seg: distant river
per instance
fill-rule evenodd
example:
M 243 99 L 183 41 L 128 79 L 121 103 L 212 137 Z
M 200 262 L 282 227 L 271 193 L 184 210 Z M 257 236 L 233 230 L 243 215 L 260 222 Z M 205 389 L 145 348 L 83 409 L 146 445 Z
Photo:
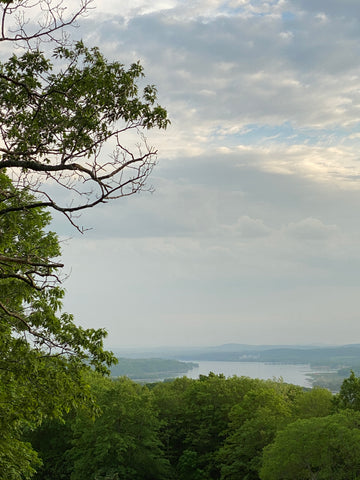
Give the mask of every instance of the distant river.
M 188 378 L 197 379 L 200 375 L 207 375 L 211 372 L 218 374 L 223 374 L 227 377 L 235 376 L 246 376 L 252 378 L 267 379 L 282 378 L 284 382 L 311 388 L 311 383 L 308 379 L 307 374 L 315 372 L 309 365 L 278 364 L 274 363 L 248 362 L 207 361 L 190 360 L 199 364 L 199 367 L 192 369 L 185 374 Z M 184 376 L 184 374 L 178 374 L 178 378 Z

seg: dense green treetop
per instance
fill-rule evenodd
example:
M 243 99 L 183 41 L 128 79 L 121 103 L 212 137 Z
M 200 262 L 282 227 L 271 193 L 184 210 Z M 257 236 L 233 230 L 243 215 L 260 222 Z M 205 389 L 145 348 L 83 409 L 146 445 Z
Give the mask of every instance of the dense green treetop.
M 329 415 L 334 412 L 334 398 L 330 391 L 323 388 L 315 387 L 310 390 L 303 392 L 303 394 L 298 396 L 295 401 L 294 409 L 297 417 L 302 418 L 306 418 L 321 417 Z
M 162 456 L 162 446 L 158 436 L 158 432 L 160 425 L 153 403 L 153 394 L 147 389 L 124 377 L 114 381 L 98 378 L 97 401 L 103 414 L 94 421 L 85 413 L 77 418 L 73 427 L 75 440 L 74 445 L 70 452 L 70 456 L 73 460 L 74 464 L 71 480 L 82 480 L 86 478 L 92 478 L 105 479 L 114 477 L 126 480 L 136 480 L 169 479 L 169 462 Z
M 224 445 L 219 451 L 217 457 L 221 467 L 221 479 L 234 480 L 241 478 L 248 480 L 257 480 L 263 448 L 273 440 L 277 431 L 283 428 L 294 419 L 294 393 L 300 396 L 302 392 L 300 388 L 285 384 L 270 382 L 262 382 L 244 396 L 243 400 L 232 407 L 229 413 L 229 424 L 227 429 Z
M 344 380 L 341 386 L 340 391 L 336 396 L 334 400 L 335 406 L 340 409 L 350 409 L 360 411 L 360 377 L 357 377 L 353 371 L 351 371 L 350 376 Z
M 360 416 L 358 412 L 346 411 L 338 414 L 310 419 L 298 420 L 290 424 L 283 430 L 278 433 L 273 443 L 264 449 L 263 458 L 263 463 L 260 473 L 260 480 L 346 480 L 360 478 Z

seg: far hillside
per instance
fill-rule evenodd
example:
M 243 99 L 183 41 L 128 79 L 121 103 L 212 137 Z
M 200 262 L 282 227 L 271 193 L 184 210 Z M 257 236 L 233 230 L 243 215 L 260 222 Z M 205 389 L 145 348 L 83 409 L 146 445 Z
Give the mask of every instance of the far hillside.
M 346 367 L 360 367 L 360 344 L 336 346 L 314 346 L 264 345 L 224 344 L 226 345 L 203 347 L 170 347 L 148 348 L 135 348 L 131 349 L 121 348 L 114 348 L 113 351 L 118 355 L 125 358 L 145 358 L 172 359 L 190 361 L 225 361 L 264 362 L 294 364 L 309 364 L 312 366 L 319 366 L 335 368 Z
M 183 373 L 185 375 L 190 370 L 197 366 L 197 363 L 179 361 L 174 359 L 152 358 L 145 359 L 141 358 L 137 359 L 122 358 L 118 358 L 118 364 L 111 366 L 111 375 L 115 377 L 126 376 L 133 380 L 139 381 L 156 380 L 160 380 L 173 377 Z

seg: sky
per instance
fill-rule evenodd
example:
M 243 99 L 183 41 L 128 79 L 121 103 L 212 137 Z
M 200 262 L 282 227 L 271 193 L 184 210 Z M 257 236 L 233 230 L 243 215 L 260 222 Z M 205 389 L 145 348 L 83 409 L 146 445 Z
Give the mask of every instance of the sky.
M 189 346 L 231 343 L 266 344 L 329 344 L 360 343 L 359 289 L 360 285 L 360 14 L 358 0 L 128 0 L 96 0 L 90 14 L 81 20 L 75 35 L 82 37 L 88 45 L 98 45 L 108 58 L 129 65 L 138 59 L 145 68 L 146 82 L 157 85 L 159 101 L 166 108 L 172 123 L 166 131 L 147 131 L 148 142 L 158 148 L 158 163 L 149 179 L 156 191 L 126 198 L 84 212 L 80 220 L 90 230 L 81 236 L 62 218 L 54 217 L 54 225 L 61 237 L 66 273 L 64 306 L 82 326 L 108 329 L 107 346 Z

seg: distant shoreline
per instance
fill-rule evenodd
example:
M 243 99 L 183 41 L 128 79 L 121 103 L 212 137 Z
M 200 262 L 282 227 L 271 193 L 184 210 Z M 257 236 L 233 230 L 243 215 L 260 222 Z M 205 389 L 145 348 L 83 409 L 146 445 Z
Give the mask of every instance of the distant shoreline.
M 230 344 L 213 347 L 196 347 L 149 349 L 114 349 L 116 354 L 121 355 L 124 370 L 118 369 L 113 375 L 117 376 L 126 375 L 135 380 L 139 378 L 144 380 L 156 378 L 160 379 L 171 378 L 183 375 L 193 370 L 192 364 L 200 362 L 245 363 L 249 363 L 279 366 L 291 365 L 295 366 L 309 365 L 308 379 L 311 386 L 318 385 L 334 391 L 338 390 L 344 378 L 348 376 L 351 369 L 358 375 L 360 371 L 360 344 L 333 346 L 281 346 Z M 125 365 L 131 360 L 136 361 L 130 369 Z

